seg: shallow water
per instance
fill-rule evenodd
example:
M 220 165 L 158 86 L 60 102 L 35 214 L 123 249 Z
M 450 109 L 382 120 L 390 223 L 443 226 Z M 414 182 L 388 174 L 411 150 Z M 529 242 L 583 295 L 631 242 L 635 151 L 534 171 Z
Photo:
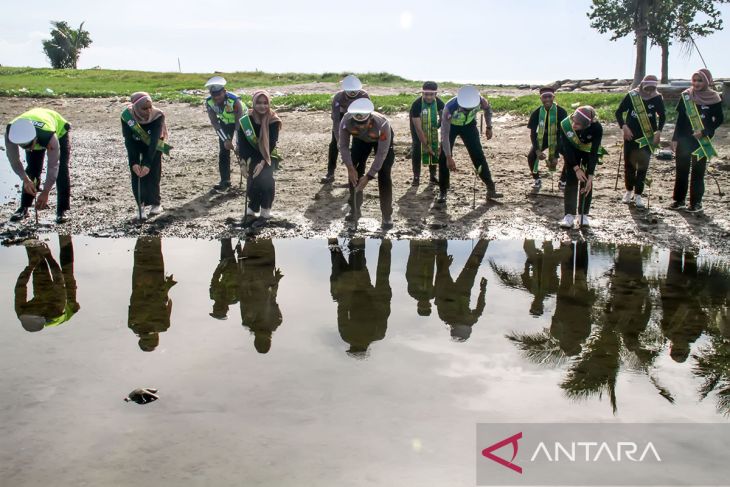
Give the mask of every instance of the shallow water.
M 260 240 L 247 243 L 151 238 L 109 240 L 46 236 L 47 247 L 0 247 L 0 368 L 0 485 L 116 485 L 148 480 L 169 485 L 474 485 L 475 423 L 484 422 L 727 422 L 730 408 L 730 329 L 728 315 L 730 273 L 723 259 L 641 247 L 506 241 L 389 241 Z M 143 406 L 121 400 L 133 389 L 144 386 L 159 388 L 160 400 Z

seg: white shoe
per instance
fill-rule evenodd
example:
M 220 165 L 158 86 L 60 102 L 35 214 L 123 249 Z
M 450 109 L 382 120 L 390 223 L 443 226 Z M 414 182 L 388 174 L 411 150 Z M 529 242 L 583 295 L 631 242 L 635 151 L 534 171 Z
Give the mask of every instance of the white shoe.
M 271 208 L 261 208 L 260 215 L 260 217 L 264 219 L 268 219 L 272 218 Z
M 149 209 L 149 216 L 153 216 L 161 214 L 164 210 L 162 206 L 163 205 L 151 205 Z
M 533 191 L 538 191 L 541 189 L 542 183 L 541 179 L 540 178 L 536 178 L 538 179 L 535 179 L 533 184 L 532 187 Z
M 573 228 L 574 224 L 574 216 L 570 214 L 566 214 L 559 224 L 561 228 Z
M 644 209 L 645 207 L 645 205 L 642 199 L 642 196 L 640 195 L 636 195 L 634 201 L 635 201 L 635 205 L 637 209 Z
M 135 212 L 137 217 L 139 221 L 144 221 L 148 219 L 148 216 L 147 211 L 143 205 L 142 207 Z
M 566 182 L 560 180 L 558 185 L 559 189 L 559 191 L 564 191 L 566 186 Z
M 246 216 L 257 216 L 255 211 L 254 212 L 250 207 L 246 209 Z
M 584 227 L 589 227 L 590 225 L 590 219 L 588 215 L 580 215 L 579 218 L 580 223 L 579 226 Z
M 622 203 L 625 204 L 630 204 L 631 202 L 634 198 L 633 191 L 629 190 L 627 191 L 626 191 L 622 199 Z

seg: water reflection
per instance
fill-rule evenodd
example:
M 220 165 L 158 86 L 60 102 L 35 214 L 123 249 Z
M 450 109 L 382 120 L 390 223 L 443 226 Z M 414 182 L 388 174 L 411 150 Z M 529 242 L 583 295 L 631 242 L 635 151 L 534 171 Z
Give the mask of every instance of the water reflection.
M 139 338 L 138 344 L 141 350 L 147 352 L 154 351 L 159 344 L 159 334 L 168 330 L 170 326 L 170 318 L 172 310 L 172 300 L 168 295 L 169 290 L 176 284 L 172 275 L 166 277 L 164 266 L 161 239 L 157 237 L 139 237 L 136 243 L 134 251 L 134 262 L 132 276 L 132 290 L 128 312 L 128 326 Z
M 234 249 L 231 238 L 225 238 L 220 240 L 220 261 L 213 274 L 210 285 L 210 299 L 214 301 L 212 311 L 210 316 L 220 320 L 226 320 L 230 306 L 236 304 L 239 298 L 239 278 L 238 257 L 241 252 L 241 247 L 239 242 Z
M 176 287 L 191 303 L 183 303 L 186 318 L 225 320 L 234 304 L 240 304 L 241 323 L 253 336 L 253 347 L 260 353 L 270 353 L 273 336 L 284 322 L 284 314 L 293 317 L 301 304 L 327 300 L 327 266 L 331 265 L 329 292 L 336 308 L 337 332 L 329 324 L 326 333 L 353 358 L 367 358 L 373 342 L 384 341 L 392 320 L 389 339 L 402 345 L 404 332 L 434 334 L 444 347 L 438 328 L 399 326 L 410 319 L 445 323 L 453 340 L 470 342 L 458 348 L 473 351 L 473 342 L 482 347 L 482 340 L 500 341 L 523 366 L 525 361 L 559 371 L 554 385 L 569 399 L 607 398 L 614 414 L 622 402 L 617 385 L 622 372 L 646 379 L 651 395 L 669 403 L 677 402 L 690 390 L 693 397 L 712 397 L 721 413 L 730 415 L 730 270 L 724 261 L 681 251 L 664 251 L 636 245 L 605 246 L 576 242 L 510 242 L 423 240 L 398 242 L 357 239 L 328 241 L 330 262 L 326 263 L 321 241 L 301 245 L 309 254 L 299 255 L 297 244 L 258 239 L 235 243 L 224 238 L 207 250 L 206 277 L 197 284 L 185 276 L 185 286 Z M 15 285 L 15 312 L 25 331 L 37 331 L 69 321 L 78 310 L 72 237 L 58 237 L 60 266 L 46 243 L 26 246 L 27 263 Z M 128 326 L 139 338 L 139 349 L 152 352 L 159 346 L 160 334 L 170 328 L 172 305 L 170 290 L 177 282 L 166 273 L 160 238 L 142 236 L 135 242 L 131 293 L 128 310 Z M 283 283 L 292 289 L 278 302 L 284 273 L 277 265 L 275 243 L 280 249 L 280 263 L 291 276 Z M 691 385 L 673 380 L 677 369 L 693 376 Z M 215 266 L 208 288 L 210 300 L 198 305 L 198 296 L 205 296 L 209 272 Z M 369 270 L 366 259 L 366 255 L 378 255 Z M 172 242 L 171 263 L 179 259 Z M 482 322 L 478 338 L 471 331 Z M 97 287 L 104 276 L 93 275 Z M 507 310 L 509 319 L 498 314 Z M 296 248 L 296 259 L 289 256 Z
M 275 249 L 272 240 L 268 239 L 246 240 L 240 252 L 238 286 L 242 325 L 248 328 L 254 336 L 254 347 L 260 353 L 266 353 L 270 351 L 273 332 L 281 325 L 283 318 L 277 299 L 279 283 L 283 276 L 282 272 L 276 267 Z
M 436 304 L 439 318 L 450 327 L 451 336 L 454 340 L 465 341 L 471 336 L 472 328 L 478 321 L 485 309 L 486 279 L 481 277 L 479 288 L 479 293 L 475 309 L 470 308 L 471 291 L 475 284 L 475 279 L 488 247 L 488 241 L 481 239 L 476 244 L 469 255 L 465 264 L 455 281 L 452 278 L 450 269 L 453 262 L 453 256 L 448 254 L 448 242 L 444 240 L 436 241 L 436 274 L 434 290 Z
M 330 291 L 333 300 L 337 302 L 337 315 L 338 329 L 342 340 L 349 344 L 348 354 L 355 357 L 365 356 L 371 343 L 385 338 L 391 307 L 392 291 L 390 285 L 391 255 L 392 245 L 390 240 L 382 240 L 379 250 L 375 285 L 373 286 L 366 262 L 364 239 L 357 238 L 349 241 L 347 246 L 349 262 L 336 239 L 330 239 L 329 244 L 332 269 L 330 280 Z
M 77 287 L 73 269 L 74 258 L 72 237 L 68 236 L 59 236 L 60 258 L 60 266 L 53 257 L 47 244 L 35 241 L 29 243 L 25 246 L 28 260 L 28 264 L 19 275 L 15 287 L 15 311 L 24 329 L 29 332 L 35 332 L 40 331 L 47 327 L 57 326 L 69 321 L 80 308 L 76 298 Z M 28 301 L 28 285 L 32 278 L 33 297 Z

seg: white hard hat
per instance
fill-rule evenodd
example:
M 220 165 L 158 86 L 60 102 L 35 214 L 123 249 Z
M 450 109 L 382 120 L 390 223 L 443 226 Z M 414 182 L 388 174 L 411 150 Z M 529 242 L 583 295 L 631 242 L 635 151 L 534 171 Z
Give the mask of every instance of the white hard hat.
M 357 91 L 362 89 L 362 84 L 360 80 L 356 76 L 352 75 L 348 75 L 341 81 L 343 90 L 348 91 Z
M 21 118 L 12 123 L 9 132 L 9 139 L 12 143 L 20 145 L 28 144 L 36 138 L 36 132 L 35 127 L 30 120 Z
M 210 92 L 216 92 L 222 90 L 225 86 L 227 82 L 223 77 L 219 76 L 215 76 L 206 81 L 205 87 L 209 89 Z
M 460 107 L 467 109 L 471 109 L 476 107 L 480 104 L 481 96 L 477 88 L 471 85 L 467 85 L 462 87 L 458 90 L 457 97 L 457 102 Z
M 348 114 L 371 114 L 374 110 L 374 106 L 371 100 L 366 98 L 362 98 L 354 101 L 348 108 Z

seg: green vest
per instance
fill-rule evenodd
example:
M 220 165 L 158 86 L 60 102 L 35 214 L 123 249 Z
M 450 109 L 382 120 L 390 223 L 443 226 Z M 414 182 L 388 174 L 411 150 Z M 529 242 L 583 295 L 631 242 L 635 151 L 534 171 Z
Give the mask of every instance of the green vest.
M 224 106 L 223 111 L 219 109 L 212 98 L 213 97 L 209 97 L 206 102 L 208 107 L 216 114 L 216 116 L 221 123 L 230 125 L 231 124 L 235 124 L 235 111 L 234 107 L 237 100 L 236 98 L 229 97 L 227 96 L 224 102 Z
M 426 137 L 427 144 L 421 147 L 421 161 L 422 165 L 434 165 L 438 164 L 438 148 L 439 144 L 438 131 L 438 108 L 436 100 L 429 104 L 422 100 L 421 123 L 423 132 Z M 433 156 L 428 152 L 428 148 L 432 149 L 435 155 Z
M 20 119 L 25 119 L 29 120 L 33 123 L 37 130 L 54 133 L 59 139 L 64 136 L 68 132 L 67 128 L 68 122 L 58 113 L 52 110 L 44 108 L 33 108 L 12 120 L 11 124 Z M 44 150 L 45 148 L 36 143 L 32 150 Z
M 134 118 L 127 107 L 121 114 L 121 118 L 124 123 L 129 126 L 135 135 L 145 144 L 149 146 L 151 142 L 151 137 L 140 125 Z M 157 150 L 168 156 L 170 151 L 173 148 L 161 138 L 157 140 Z
M 481 108 L 481 106 L 478 106 L 466 112 L 459 108 L 455 112 L 451 114 L 451 124 L 455 126 L 464 126 L 471 123 L 475 120 L 477 114 Z

